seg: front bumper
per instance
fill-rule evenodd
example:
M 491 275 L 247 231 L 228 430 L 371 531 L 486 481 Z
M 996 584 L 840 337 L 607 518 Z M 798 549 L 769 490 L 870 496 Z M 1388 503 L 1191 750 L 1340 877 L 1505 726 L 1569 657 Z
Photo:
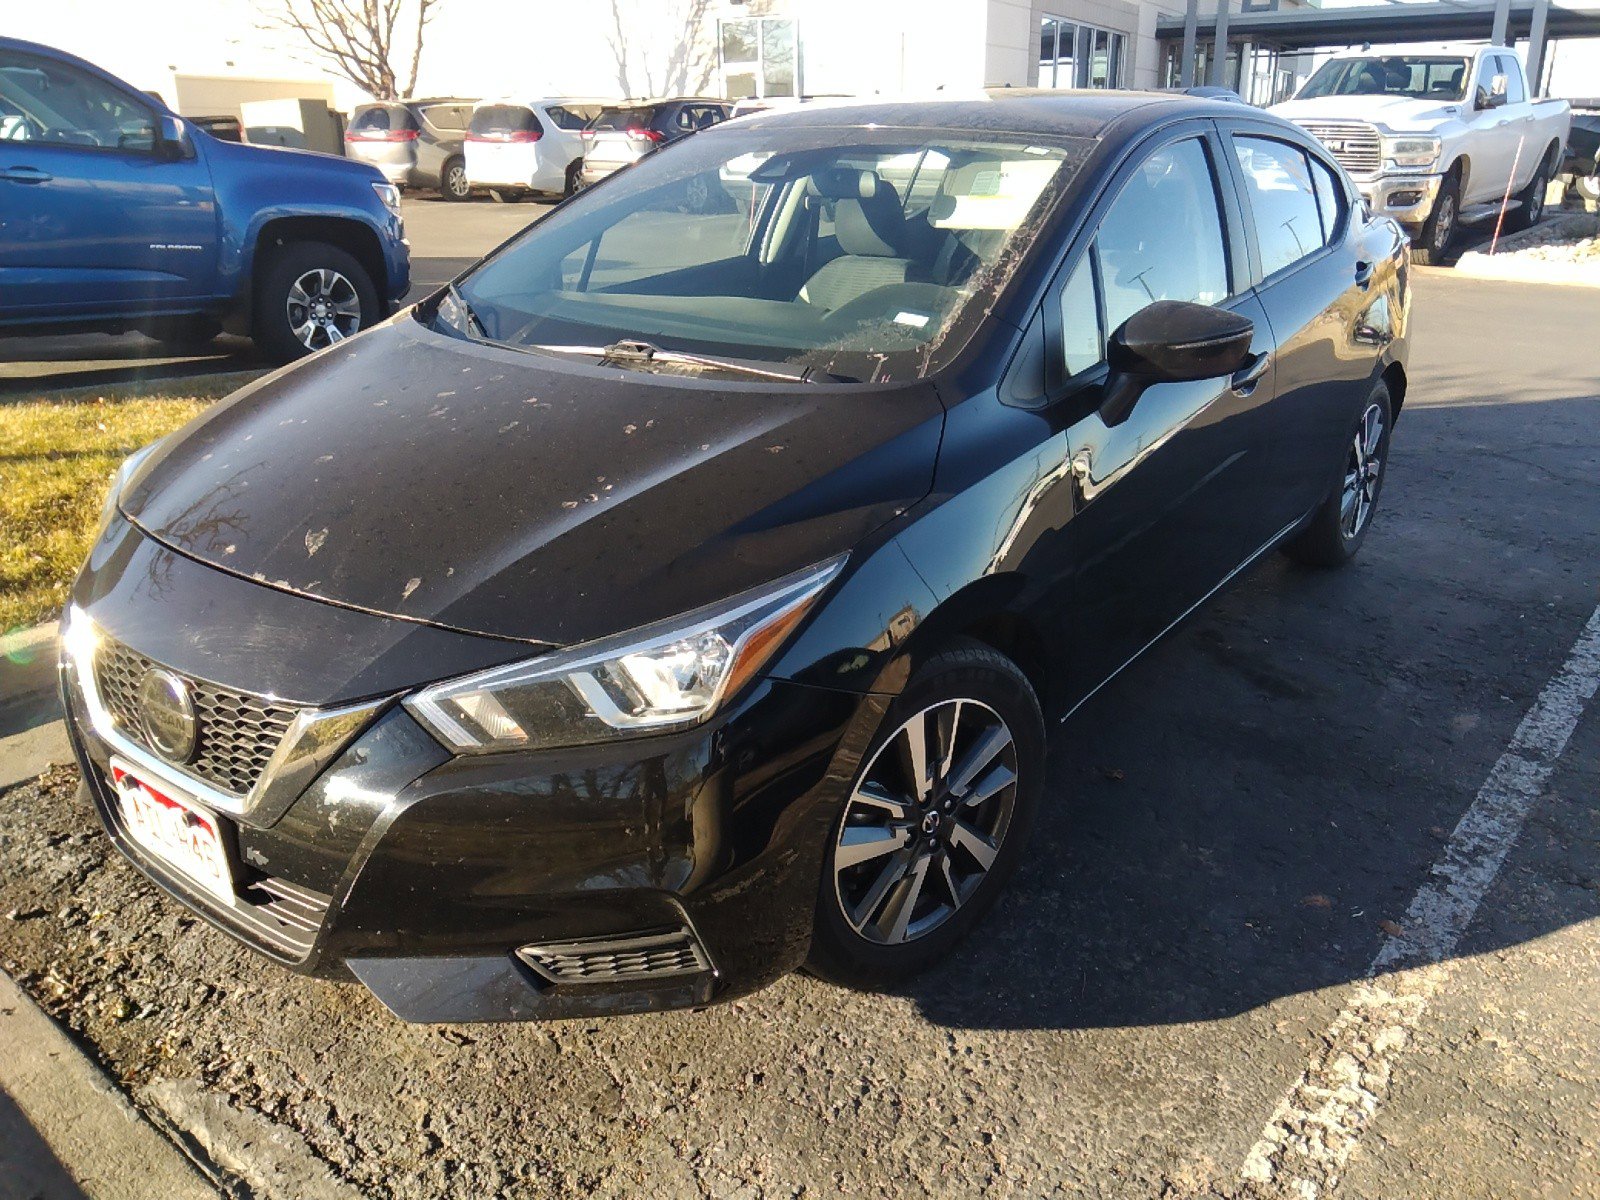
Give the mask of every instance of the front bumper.
M 1378 216 L 1386 216 L 1413 230 L 1423 225 L 1431 214 L 1443 179 L 1442 175 L 1407 174 L 1379 176 L 1355 180 L 1358 190 L 1372 213 Z
M 800 965 L 807 951 L 827 835 L 884 700 L 786 682 L 762 680 L 738 706 L 695 731 L 584 749 L 452 758 L 392 699 L 374 706 L 367 725 L 280 811 L 215 812 L 236 867 L 235 898 L 226 903 L 179 874 L 128 836 L 110 780 L 110 759 L 129 739 L 95 718 L 92 687 L 70 656 L 60 674 L 67 723 L 89 796 L 117 848 L 163 889 L 256 951 L 303 974 L 360 980 L 397 1015 L 411 1021 L 514 1020 L 603 1015 L 710 1004 L 763 986 Z M 81 580 L 75 600 L 121 641 L 149 618 L 127 619 Z M 236 601 L 260 592 L 257 613 L 271 629 L 284 594 L 210 571 Z M 206 678 L 206 662 L 172 660 L 173 643 L 144 649 L 174 671 Z M 175 768 L 152 781 L 183 793 L 187 777 Z M 290 597 L 313 622 L 322 605 Z M 670 950 L 638 951 L 644 945 L 679 939 Z M 565 975 L 550 962 L 579 964 Z

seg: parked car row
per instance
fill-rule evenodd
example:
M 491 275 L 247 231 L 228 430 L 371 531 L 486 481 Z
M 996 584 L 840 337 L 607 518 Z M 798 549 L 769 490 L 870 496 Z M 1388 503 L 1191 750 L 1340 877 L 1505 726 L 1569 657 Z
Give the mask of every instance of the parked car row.
M 569 195 L 672 141 L 730 118 L 733 105 L 718 99 L 691 97 L 616 102 L 600 98 L 565 97 L 539 98 L 506 97 L 486 100 L 430 99 L 368 103 L 355 109 L 345 139 L 348 156 L 375 165 L 397 188 L 435 190 L 447 200 L 459 201 L 484 192 L 502 200 L 537 194 Z

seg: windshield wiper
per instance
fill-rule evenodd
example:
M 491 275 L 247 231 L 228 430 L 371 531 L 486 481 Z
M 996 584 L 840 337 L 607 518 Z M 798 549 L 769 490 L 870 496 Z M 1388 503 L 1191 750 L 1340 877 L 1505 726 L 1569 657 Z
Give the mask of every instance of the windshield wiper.
M 604 363 L 676 366 L 723 371 L 788 382 L 816 382 L 812 367 L 793 367 L 763 360 L 755 361 L 722 358 L 666 349 L 640 339 L 622 339 L 603 347 L 532 344 L 528 348 L 548 353 L 592 356 Z

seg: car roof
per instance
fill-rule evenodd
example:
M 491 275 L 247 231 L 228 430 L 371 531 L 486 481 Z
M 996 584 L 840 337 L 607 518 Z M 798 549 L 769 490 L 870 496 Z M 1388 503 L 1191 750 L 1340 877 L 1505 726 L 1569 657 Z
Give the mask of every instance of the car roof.
M 1504 52 L 1516 53 L 1510 47 L 1492 46 L 1482 41 L 1442 41 L 1433 43 L 1424 42 L 1366 45 L 1336 52 L 1331 58 L 1359 58 L 1379 56 L 1455 56 L 1470 57 L 1483 50 L 1494 49 Z
M 475 107 L 503 106 L 532 108 L 556 105 L 592 104 L 611 105 L 618 104 L 616 100 L 602 97 L 586 96 L 561 96 L 526 99 L 512 96 L 482 98 L 475 102 Z
M 1097 138 L 1113 123 L 1141 112 L 1151 120 L 1187 116 L 1240 116 L 1240 104 L 1173 93 L 1115 90 L 1073 90 L 998 88 L 966 98 L 886 100 L 770 109 L 739 118 L 739 127 L 774 126 L 841 128 L 869 126 Z
M 618 101 L 607 101 L 609 107 L 622 108 L 641 108 L 676 103 L 707 103 L 727 106 L 731 106 L 734 102 L 722 98 L 698 96 L 673 96 L 648 98 L 633 97 Z

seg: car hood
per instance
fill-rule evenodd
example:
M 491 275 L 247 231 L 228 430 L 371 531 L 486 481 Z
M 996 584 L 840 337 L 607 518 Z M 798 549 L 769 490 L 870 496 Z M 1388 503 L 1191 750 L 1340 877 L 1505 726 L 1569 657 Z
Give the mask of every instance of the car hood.
M 846 551 L 930 491 L 944 409 L 929 383 L 868 387 L 669 377 L 508 350 L 437 334 L 407 313 L 350 341 L 250 385 L 159 445 L 123 487 L 121 508 L 140 528 L 177 551 L 228 572 L 336 604 L 471 632 L 554 645 L 572 644 L 669 617 Z
M 1401 132 L 1427 129 L 1458 116 L 1461 110 L 1460 103 L 1441 103 L 1404 97 L 1369 95 L 1343 95 L 1288 101 L 1271 107 L 1268 111 L 1275 115 L 1297 122 L 1308 119 L 1323 120 L 1367 121 L 1389 130 Z

